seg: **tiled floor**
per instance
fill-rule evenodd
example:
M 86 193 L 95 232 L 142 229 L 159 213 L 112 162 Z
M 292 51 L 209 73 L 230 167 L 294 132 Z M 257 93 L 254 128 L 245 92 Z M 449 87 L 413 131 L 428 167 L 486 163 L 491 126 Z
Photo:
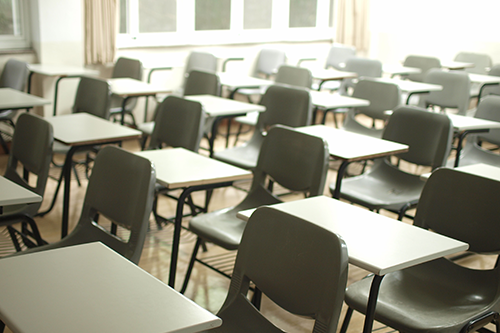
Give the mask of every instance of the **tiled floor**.
M 195 264 L 194 272 L 185 295 L 212 312 L 217 312 L 225 298 L 229 283 L 228 279 L 206 268 L 199 264 Z M 139 266 L 166 283 L 168 277 L 172 232 L 173 227 L 167 226 L 159 230 L 151 218 L 151 229 L 148 234 Z M 291 332 L 311 332 L 312 321 L 294 316 L 278 308 L 268 300 L 264 298 L 262 308 L 263 313 L 284 330 Z M 55 207 L 53 211 L 43 217 L 36 218 L 43 237 L 49 242 L 56 241 L 60 236 L 60 229 L 62 198 L 60 193 Z M 245 192 L 232 187 L 215 190 L 210 205 L 210 211 L 236 204 L 245 196 Z M 195 237 L 185 230 L 182 235 L 176 287 L 179 289 L 182 282 L 185 269 L 194 245 Z M 76 181 L 72 179 L 70 219 L 70 229 L 74 226 L 78 219 L 85 190 L 86 180 L 83 179 L 81 188 L 77 185 Z M 174 216 L 176 201 L 161 197 L 159 205 L 160 213 L 165 216 Z M 359 314 L 354 314 L 348 332 L 361 332 L 364 317 Z M 52 198 L 56 183 L 54 180 L 49 180 L 45 198 L 42 207 L 42 211 L 48 206 Z M 349 283 L 358 280 L 364 276 L 366 272 L 354 266 L 349 266 Z M 490 258 L 469 258 L 465 260 L 469 265 L 484 266 L 492 264 Z M 328 177 L 327 184 L 334 180 L 336 173 L 335 169 L 338 164 L 332 162 Z M 139 142 L 132 141 L 124 144 L 125 148 L 131 150 L 139 150 Z M 211 255 L 224 251 L 208 243 L 208 251 L 205 255 Z M 194 201 L 203 203 L 204 197 L 202 193 L 194 193 Z M 0 156 L 0 172 L 2 172 L 7 160 L 6 156 Z M 218 149 L 223 149 L 224 140 L 220 138 L 217 142 Z M 0 241 L 0 251 L 5 251 L 4 245 L 6 241 Z M 356 173 L 358 166 L 354 165 L 350 173 Z M 284 196 L 285 200 L 295 199 L 297 197 Z M 57 175 L 60 170 L 54 169 L 52 174 Z M 239 184 L 243 187 L 248 186 L 249 182 Z M 330 195 L 326 187 L 325 195 Z

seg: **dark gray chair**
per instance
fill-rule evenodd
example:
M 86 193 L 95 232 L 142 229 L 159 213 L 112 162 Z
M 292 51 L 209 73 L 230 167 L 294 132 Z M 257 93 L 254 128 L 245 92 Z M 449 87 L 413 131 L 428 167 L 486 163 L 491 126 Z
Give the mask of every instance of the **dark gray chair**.
M 221 309 L 217 314 L 223 321 L 222 326 L 207 332 L 284 332 L 268 320 L 250 301 L 246 296 L 249 291 L 251 282 L 280 307 L 296 315 L 313 319 L 314 323 L 313 332 L 322 332 L 335 333 L 344 297 L 348 268 L 348 257 L 345 242 L 335 234 L 314 224 L 272 208 L 264 207 L 256 210 L 250 218 L 244 231 L 239 249 L 228 295 Z
M 329 153 L 327 144 L 321 138 L 308 135 L 280 125 L 276 125 L 270 129 L 263 142 L 258 158 L 258 162 L 254 170 L 254 175 L 251 187 L 244 200 L 235 206 L 196 216 L 189 221 L 189 230 L 198 236 L 183 286 L 182 291 L 186 289 L 194 263 L 197 259 L 197 254 L 202 241 L 211 242 L 228 250 L 234 250 L 238 249 L 246 223 L 236 216 L 239 211 L 266 205 L 282 202 L 276 195 L 272 194 L 266 185 L 268 177 L 288 190 L 305 193 L 309 197 L 323 194 L 328 164 Z
M 81 214 L 77 225 L 71 233 L 59 241 L 24 251 L 19 254 L 30 253 L 86 243 L 100 241 L 134 263 L 138 264 L 148 228 L 153 203 L 156 174 L 154 167 L 149 160 L 115 146 L 106 146 L 99 151 L 89 180 Z M 111 231 L 98 224 L 101 218 L 105 218 L 112 222 Z M 125 230 L 125 236 L 115 233 L 119 226 Z
M 140 60 L 121 57 L 117 59 L 113 70 L 111 78 L 132 78 L 138 80 L 142 80 L 143 74 L 143 66 Z M 121 118 L 123 103 L 124 99 L 121 97 L 116 95 L 112 95 L 110 110 L 110 114 L 114 119 Z M 132 120 L 131 125 L 137 126 L 134 115 L 133 114 L 133 110 L 137 103 L 138 98 L 129 98 L 126 103 L 125 108 L 125 115 L 129 115 Z
M 500 85 L 486 85 L 488 86 L 483 86 L 481 92 L 480 90 L 481 95 L 477 97 L 480 99 L 486 96 L 491 94 L 494 95 L 500 95 Z M 494 64 L 496 65 L 492 65 L 491 69 L 489 70 L 488 75 L 495 76 L 500 76 L 500 64 Z
M 365 78 L 377 78 L 382 76 L 382 65 L 381 61 L 374 59 L 370 59 L 357 57 L 353 57 L 346 60 L 346 64 L 344 70 L 348 72 L 352 72 L 357 73 L 358 79 L 343 79 L 339 89 L 339 93 L 343 95 L 351 95 L 350 90 L 354 88 L 359 79 Z
M 16 129 L 13 136 L 11 151 L 10 152 L 4 177 L 22 186 L 43 197 L 45 190 L 48 177 L 52 154 L 53 136 L 53 130 L 51 124 L 46 121 L 42 118 L 28 113 L 23 113 L 18 117 Z M 33 218 L 38 211 L 42 202 L 23 205 L 11 205 L 3 207 L 3 214 L 0 215 L 0 226 L 7 226 L 17 252 L 21 250 L 21 246 L 17 240 L 16 235 L 20 236 L 25 245 L 29 247 L 46 243 L 41 237 L 36 224 Z M 29 177 L 36 176 L 36 182 L 33 187 L 29 182 Z M 20 222 L 24 222 L 22 230 L 12 227 Z M 26 222 L 31 227 L 31 231 L 26 228 Z M 19 173 L 22 165 L 23 174 Z
M 400 160 L 423 166 L 429 166 L 433 169 L 443 166 L 448 158 L 451 148 L 453 132 L 453 127 L 450 120 L 446 115 L 430 112 L 416 107 L 402 106 L 396 109 L 390 118 L 383 132 L 382 139 L 398 142 L 409 146 L 409 151 L 396 155 Z M 375 160 L 370 170 L 358 176 L 342 180 L 341 198 L 374 210 L 384 209 L 398 213 L 400 221 L 405 215 L 406 211 L 417 204 L 425 182 L 419 175 L 406 172 L 394 165 L 389 158 L 380 158 Z M 335 189 L 335 184 L 331 183 L 330 190 L 333 195 Z
M 110 115 L 111 91 L 110 85 L 105 80 L 89 77 L 81 77 L 77 90 L 72 110 L 73 113 L 84 112 L 88 113 L 100 118 L 109 119 Z M 54 141 L 53 148 L 53 153 L 56 154 L 66 155 L 69 151 L 71 147 L 58 141 Z M 46 211 L 40 213 L 40 215 L 44 215 L 51 211 L 54 206 L 62 181 L 63 173 L 61 172 L 51 205 Z M 74 161 L 74 165 L 79 164 L 85 164 L 87 177 L 90 171 L 90 167 L 89 165 L 91 158 L 87 153 L 87 158 L 83 161 Z M 79 185 L 81 184 L 74 166 L 73 167 L 74 173 Z M 54 165 L 62 168 L 62 165 L 58 165 L 54 161 Z
M 463 70 L 469 73 L 473 73 L 487 75 L 493 64 L 491 58 L 488 54 L 471 52 L 460 52 L 455 56 L 454 61 L 458 62 L 473 63 L 475 67 L 466 68 Z
M 196 51 L 192 51 L 189 55 L 186 64 L 184 72 L 186 77 L 188 77 L 190 72 L 194 70 L 209 72 L 214 73 L 217 71 L 217 58 L 213 54 L 206 52 Z
M 149 150 L 162 148 L 166 146 L 173 147 L 181 147 L 190 150 L 194 152 L 198 152 L 205 122 L 205 114 L 200 103 L 173 96 L 168 96 L 158 107 L 154 128 L 148 148 Z M 159 195 L 164 195 L 178 201 L 178 197 L 171 195 L 171 190 L 157 183 L 155 190 L 155 198 L 153 206 L 153 213 L 159 229 L 167 219 L 158 214 L 157 209 Z M 200 209 L 194 205 L 191 196 L 188 196 L 188 203 L 191 209 L 191 214 L 195 215 Z
M 500 167 L 500 155 L 487 149 L 483 148 L 480 144 L 483 142 L 488 142 L 500 147 L 500 129 L 490 129 L 488 133 L 474 134 L 469 134 L 465 144 L 460 154 L 459 166 L 463 166 L 481 163 L 489 164 Z M 476 113 L 474 117 L 477 118 L 500 122 L 500 96 L 490 95 L 482 99 L 478 105 Z M 453 159 L 448 161 L 447 166 L 453 167 L 455 160 Z
M 382 120 L 385 122 L 390 117 L 385 111 L 391 111 L 401 104 L 401 92 L 398 85 L 390 83 L 376 81 L 368 79 L 362 79 L 355 85 L 352 97 L 367 100 L 370 102 L 369 106 L 352 109 L 348 111 L 343 125 L 343 129 L 349 131 L 380 138 L 383 132 L 383 128 L 375 128 L 375 120 Z M 357 114 L 362 114 L 372 119 L 372 127 L 368 127 L 359 122 L 356 118 Z
M 259 78 L 271 79 L 275 75 L 276 75 L 280 66 L 284 65 L 286 61 L 286 52 L 280 49 L 270 48 L 262 48 L 257 57 L 252 76 Z M 259 96 L 264 92 L 259 88 L 252 89 L 248 88 L 239 88 L 236 92 L 245 96 L 246 96 L 249 102 L 253 102 L 251 98 L 252 95 L 257 95 Z M 230 94 L 234 95 L 234 91 Z
M 259 114 L 257 125 L 255 130 L 250 140 L 240 146 L 234 147 L 214 153 L 213 158 L 246 169 L 252 169 L 256 167 L 261 145 L 264 140 L 266 130 L 271 126 L 277 124 L 281 124 L 292 127 L 296 127 L 310 125 L 312 117 L 312 106 L 309 92 L 305 90 L 296 88 L 276 85 L 269 87 L 261 100 L 260 104 L 266 107 L 266 111 Z
M 410 74 L 406 76 L 410 81 L 424 82 L 425 77 L 428 71 L 434 68 L 438 69 L 441 68 L 441 63 L 439 59 L 434 57 L 427 56 L 414 55 L 410 55 L 405 58 L 402 66 L 422 69 L 420 73 Z
M 220 96 L 221 90 L 221 86 L 219 78 L 217 74 L 199 70 L 192 70 L 186 79 L 184 89 L 184 96 L 197 95 L 209 95 Z M 142 148 L 145 147 L 148 136 L 152 135 L 155 125 L 155 121 L 143 123 L 138 125 L 138 129 L 143 133 L 142 144 Z M 214 119 L 210 118 L 204 120 L 204 133 L 209 133 Z M 159 105 L 155 112 L 155 119 L 160 107 Z
M 444 88 L 439 91 L 434 91 L 422 96 L 420 100 L 420 106 L 427 108 L 430 107 L 437 107 L 443 112 L 448 108 L 457 109 L 459 115 L 465 115 L 469 107 L 470 97 L 470 87 L 471 85 L 469 77 L 467 73 L 462 71 L 445 71 L 437 69 L 430 69 L 427 73 L 423 82 L 440 85 Z
M 496 326 L 496 332 L 500 331 L 498 319 L 500 307 L 500 267 L 497 263 L 493 269 L 471 269 L 458 264 L 448 258 L 441 258 L 406 269 L 385 275 L 380 286 L 374 319 L 400 332 L 440 332 L 483 332 L 482 328 L 492 321 Z M 500 245 L 498 241 L 500 206 L 490 200 L 500 195 L 500 182 L 451 169 L 440 169 L 435 171 L 427 181 L 420 198 L 414 222 L 415 225 L 468 243 L 470 253 L 489 254 L 500 254 Z M 345 333 L 352 310 L 365 313 L 372 277 L 368 277 L 350 285 L 346 292 L 345 302 L 349 307 L 341 332 Z
M 332 68 L 339 70 L 344 70 L 347 60 L 351 58 L 356 56 L 356 47 L 339 44 L 332 44 L 326 59 L 325 65 L 325 69 Z
M 27 63 L 25 62 L 14 59 L 9 59 L 6 63 L 2 72 L 0 76 L 0 88 L 10 88 L 21 91 L 25 89 L 29 72 Z M 0 122 L 5 122 L 11 126 L 14 130 L 15 125 L 13 120 L 16 114 L 16 110 L 0 110 Z M 0 144 L 7 155 L 9 150 L 5 141 L 2 136 L 3 133 L 0 130 Z
M 296 87 L 311 88 L 312 82 L 313 81 L 310 69 L 287 65 L 283 65 L 279 67 L 279 68 L 275 78 L 275 82 Z M 237 142 L 242 130 L 242 125 L 255 126 L 258 120 L 259 112 L 253 112 L 243 116 L 234 118 L 235 121 L 240 124 L 238 131 L 236 134 L 235 145 Z M 264 94 L 268 87 L 265 87 L 265 89 L 262 89 L 262 93 Z

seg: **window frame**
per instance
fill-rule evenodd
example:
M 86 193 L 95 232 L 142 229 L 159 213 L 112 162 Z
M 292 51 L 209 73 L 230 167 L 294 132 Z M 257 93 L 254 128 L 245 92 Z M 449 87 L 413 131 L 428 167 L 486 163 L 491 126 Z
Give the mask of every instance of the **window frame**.
M 229 30 L 217 30 L 195 31 L 195 0 L 187 0 L 177 1 L 177 17 L 183 20 L 177 19 L 177 31 L 160 33 L 139 33 L 138 10 L 138 0 L 120 0 L 127 1 L 129 5 L 127 26 L 129 33 L 118 33 L 117 38 L 117 48 L 125 48 L 171 46 L 206 45 L 220 45 L 237 44 L 306 41 L 316 41 L 331 40 L 334 35 L 334 28 L 329 26 L 332 8 L 334 2 L 330 0 L 317 0 L 316 27 L 304 28 L 289 28 L 289 0 L 273 0 L 271 29 L 243 29 L 243 0 L 231 0 L 231 24 Z
M 13 0 L 14 8 L 13 10 L 15 11 L 14 16 L 18 15 L 18 24 L 14 24 L 14 34 L 10 35 L 0 35 L 0 50 L 21 49 L 26 49 L 31 47 L 30 29 L 29 22 L 29 7 L 26 0 Z

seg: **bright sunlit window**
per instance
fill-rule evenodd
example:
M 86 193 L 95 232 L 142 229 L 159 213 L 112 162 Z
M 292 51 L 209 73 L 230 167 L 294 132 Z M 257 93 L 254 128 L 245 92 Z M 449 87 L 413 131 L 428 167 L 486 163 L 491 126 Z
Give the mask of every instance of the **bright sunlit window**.
M 118 39 L 118 47 L 127 47 L 216 44 L 316 40 L 322 40 L 331 39 L 333 35 L 333 0 L 120 0 L 120 27 Z
M 26 48 L 30 46 L 28 30 L 27 8 L 25 0 L 0 0 L 0 49 L 9 49 Z

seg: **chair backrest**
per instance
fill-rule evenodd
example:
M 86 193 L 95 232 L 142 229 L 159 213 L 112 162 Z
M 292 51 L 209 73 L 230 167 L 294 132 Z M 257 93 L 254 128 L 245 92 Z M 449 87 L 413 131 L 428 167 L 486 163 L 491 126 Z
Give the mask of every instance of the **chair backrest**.
M 25 89 L 29 72 L 27 63 L 25 62 L 14 59 L 9 59 L 6 63 L 0 77 L 0 87 L 5 88 L 10 88 L 21 91 Z
M 280 124 L 292 127 L 296 127 L 310 125 L 312 117 L 312 104 L 309 92 L 307 90 L 298 88 L 273 85 L 268 88 L 262 98 L 260 104 L 266 107 L 266 111 L 259 114 L 258 123 L 257 128 L 264 130 L 273 125 Z
M 362 113 L 374 119 L 385 119 L 388 117 L 385 111 L 394 109 L 401 104 L 401 92 L 399 86 L 395 84 L 366 79 L 360 79 L 354 88 L 352 96 L 356 98 L 364 99 L 370 102 L 369 106 L 357 108 L 357 112 Z
M 294 86 L 307 88 L 311 88 L 312 82 L 312 75 L 310 69 L 294 66 L 287 65 L 283 65 L 279 67 L 279 68 L 275 78 L 275 82 L 278 83 L 286 84 Z
M 500 95 L 500 85 L 488 85 L 482 87 L 481 96 L 482 97 L 489 95 L 489 94 Z M 488 73 L 488 75 L 495 76 L 500 76 L 500 64 L 494 64 L 496 65 L 492 65 Z
M 445 71 L 437 69 L 432 69 L 427 72 L 424 82 L 428 83 L 440 85 L 444 88 L 440 91 L 434 91 L 422 98 L 422 106 L 427 107 L 431 105 L 438 106 L 442 108 L 454 108 L 458 109 L 458 114 L 465 115 L 468 109 L 470 100 L 470 80 L 468 74 L 462 71 Z
M 348 59 L 356 56 L 356 47 L 339 44 L 333 44 L 330 49 L 326 59 L 325 68 L 327 69 L 331 67 L 338 70 L 344 70 L 344 68 Z
M 112 78 L 132 78 L 138 80 L 142 80 L 143 74 L 143 66 L 140 60 L 121 57 L 117 59 L 117 60 L 113 69 Z M 112 108 L 119 107 L 121 110 L 123 98 L 113 94 L 111 102 Z M 130 111 L 134 109 L 137 103 L 138 98 L 129 98 L 127 101 L 125 106 L 126 110 Z
M 217 74 L 209 72 L 198 70 L 192 70 L 187 77 L 185 82 L 184 91 L 184 96 L 210 94 L 208 95 L 220 96 L 221 91 L 221 87 L 219 78 Z
M 52 156 L 53 136 L 53 132 L 52 125 L 42 118 L 32 114 L 26 113 L 22 113 L 18 118 L 13 136 L 11 149 L 8 160 L 6 170 L 4 176 L 14 182 L 42 196 L 44 195 L 47 180 Z M 31 186 L 18 172 L 18 167 L 22 165 L 30 174 L 34 174 L 37 177 L 35 186 Z M 30 216 L 34 216 L 42 203 L 35 203 L 23 207 L 23 212 Z
M 321 195 L 324 189 L 328 167 L 329 150 L 327 144 L 321 138 L 305 134 L 297 131 L 291 128 L 280 125 L 275 125 L 268 132 L 262 144 L 254 174 L 251 193 L 254 187 L 265 187 L 265 180 L 267 176 L 271 177 L 273 180 L 289 190 L 304 192 L 309 194 L 309 196 Z
M 270 78 L 268 77 L 277 73 L 278 68 L 286 62 L 286 54 L 284 50 L 268 48 L 264 48 L 260 50 L 255 66 L 254 72 L 254 76 L 262 75 L 266 78 Z
M 131 78 L 139 80 L 142 80 L 143 72 L 143 66 L 140 60 L 122 57 L 117 59 L 112 72 L 112 78 Z
M 493 95 L 489 95 L 482 99 L 477 106 L 477 110 L 474 117 L 476 118 L 489 120 L 493 121 L 500 122 L 500 96 Z M 481 139 L 495 144 L 500 146 L 500 129 L 490 129 L 487 133 L 483 133 L 476 135 Z M 472 134 L 469 136 L 467 141 L 470 141 Z
M 213 54 L 205 52 L 196 51 L 192 51 L 189 55 L 186 64 L 184 73 L 187 77 L 191 71 L 196 70 L 215 73 L 217 69 L 217 58 Z
M 396 155 L 402 159 L 418 165 L 430 166 L 434 169 L 445 164 L 450 152 L 451 148 L 453 133 L 453 126 L 448 116 L 442 114 L 430 112 L 424 109 L 412 106 L 401 106 L 396 109 L 389 119 L 383 133 L 382 138 L 388 140 L 397 142 L 408 145 L 410 147 L 408 152 Z
M 71 233 L 59 242 L 50 245 L 55 246 L 63 246 L 100 241 L 134 263 L 138 264 L 149 224 L 149 219 L 152 208 L 156 178 L 156 173 L 153 165 L 149 160 L 115 146 L 106 146 L 100 150 L 96 157 L 91 176 L 90 176 L 81 215 L 77 225 Z M 96 215 L 104 216 L 117 225 L 131 231 L 127 239 L 123 239 L 110 233 L 95 222 Z
M 357 73 L 359 78 L 377 78 L 382 76 L 382 64 L 379 60 L 362 58 L 357 57 L 353 57 L 346 60 L 346 64 L 344 70 L 349 72 L 353 72 Z M 341 86 L 339 90 L 340 94 L 349 94 L 349 88 L 353 88 L 357 83 L 358 79 L 346 79 L 342 81 Z
M 403 65 L 407 67 L 412 67 L 421 69 L 421 73 L 411 74 L 407 76 L 410 80 L 419 82 L 423 82 L 426 74 L 430 69 L 437 68 L 441 68 L 441 63 L 439 59 L 434 57 L 415 55 L 410 55 L 405 58 Z
M 150 140 L 149 149 L 161 148 L 162 144 L 174 147 L 181 147 L 196 152 L 198 151 L 200 142 L 203 134 L 203 128 L 205 121 L 205 115 L 201 103 L 187 100 L 182 98 L 171 95 L 165 98 L 162 103 L 158 105 L 155 121 L 155 126 Z
M 491 57 L 487 54 L 476 53 L 470 52 L 459 52 L 454 59 L 455 61 L 460 62 L 472 63 L 476 66 L 470 68 L 466 68 L 465 71 L 470 73 L 483 74 L 487 74 L 492 66 L 492 61 Z
M 357 73 L 359 77 L 382 77 L 382 64 L 379 60 L 373 59 L 369 59 L 357 57 L 352 57 L 346 60 L 346 64 L 344 70 L 349 72 L 353 72 Z
M 262 332 L 278 332 L 277 328 L 266 319 L 250 302 L 246 297 L 250 282 L 254 282 L 261 291 L 279 306 L 294 314 L 315 319 L 313 332 L 336 332 L 345 291 L 348 269 L 348 257 L 346 243 L 337 235 L 310 222 L 269 207 L 257 208 L 250 218 L 245 228 L 239 248 L 228 294 L 224 304 L 218 314 L 223 320 L 221 331 Z
M 89 113 L 104 119 L 109 119 L 110 115 L 111 91 L 110 85 L 104 80 L 88 77 L 82 77 L 78 86 L 73 106 L 73 113 L 84 112 Z
M 500 196 L 500 182 L 487 178 L 451 169 L 442 168 L 434 171 L 426 183 L 420 198 L 414 222 L 415 225 L 440 233 L 469 244 L 469 251 L 477 253 L 500 253 L 500 244 L 497 237 L 500 232 L 500 225 L 497 220 L 500 215 L 500 206 L 491 199 Z

